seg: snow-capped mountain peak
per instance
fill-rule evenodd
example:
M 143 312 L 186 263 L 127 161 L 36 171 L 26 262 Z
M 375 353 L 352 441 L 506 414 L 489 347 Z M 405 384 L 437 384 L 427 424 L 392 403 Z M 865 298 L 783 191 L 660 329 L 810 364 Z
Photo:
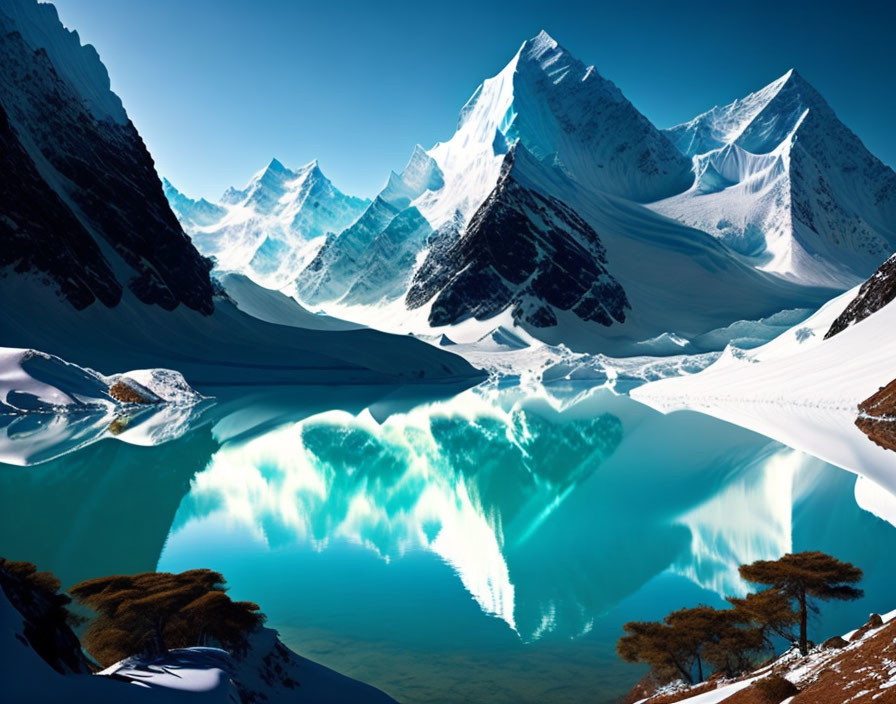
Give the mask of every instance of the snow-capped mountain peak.
M 428 191 L 436 191 L 444 186 L 444 178 L 441 170 L 435 160 L 418 144 L 401 173 L 391 172 L 387 183 L 378 196 L 396 207 L 406 207 L 414 200 Z
M 782 76 L 765 87 L 741 99 L 737 99 L 727 105 L 714 107 L 710 110 L 699 115 L 690 121 L 668 129 L 666 133 L 681 151 L 690 156 L 701 154 L 734 142 L 740 137 L 744 130 L 769 104 L 792 79 L 803 81 L 792 68 Z
M 693 157 L 696 182 L 689 191 L 652 205 L 655 210 L 714 235 L 765 271 L 806 283 L 844 289 L 870 274 L 896 247 L 896 174 L 865 149 L 860 139 L 845 126 L 817 90 L 793 68 L 767 86 L 725 106 L 717 106 L 686 123 L 665 131 L 682 152 Z
M 686 190 L 693 181 L 689 163 L 670 141 L 627 101 L 617 86 L 577 59 L 544 31 L 524 42 L 508 64 L 495 76 L 484 81 L 461 109 L 456 132 L 450 140 L 436 144 L 428 153 L 443 171 L 445 186 L 415 203 L 435 229 L 452 220 L 458 211 L 468 220 L 497 184 L 504 155 L 517 140 L 535 157 L 559 169 L 583 186 L 644 203 Z
M 185 197 L 173 188 L 165 188 L 172 208 L 200 251 L 215 258 L 219 269 L 244 273 L 264 285 L 279 287 L 291 280 L 302 267 L 316 255 L 327 234 L 340 232 L 353 223 L 371 202 L 344 194 L 324 175 L 316 159 L 296 169 L 291 169 L 275 158 L 255 174 L 243 189 L 229 188 L 217 204 Z

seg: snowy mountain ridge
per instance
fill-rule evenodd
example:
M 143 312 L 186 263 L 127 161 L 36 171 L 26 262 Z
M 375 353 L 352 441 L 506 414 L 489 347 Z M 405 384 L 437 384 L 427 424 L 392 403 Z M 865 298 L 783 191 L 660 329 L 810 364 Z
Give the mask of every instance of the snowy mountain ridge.
M 617 88 L 543 32 L 524 42 L 504 69 L 482 83 L 462 109 L 454 136 L 426 151 L 417 145 L 403 171 L 392 174 L 373 202 L 351 197 L 335 188 L 314 161 L 294 171 L 274 159 L 242 188 L 230 188 L 218 203 L 188 198 L 166 183 L 167 202 L 135 129 L 96 119 L 84 106 L 86 99 L 56 75 L 48 53 L 30 52 L 14 32 L 2 44 L 12 70 L 0 86 L 9 123 L 0 122 L 0 137 L 9 142 L 7 169 L 21 175 L 21 194 L 6 204 L 16 226 L 8 234 L 15 247 L 0 254 L 0 266 L 47 273 L 79 310 L 97 299 L 150 320 L 122 287 L 130 288 L 140 302 L 175 308 L 182 302 L 208 315 L 214 308 L 209 266 L 174 221 L 172 206 L 200 251 L 214 258 L 218 273 L 236 272 L 263 286 L 292 294 L 309 309 L 393 332 L 452 339 L 464 343 L 484 339 L 502 327 L 521 339 L 617 356 L 706 352 L 720 349 L 733 336 L 761 343 L 767 321 L 783 311 L 808 311 L 848 285 L 886 246 L 892 216 L 885 167 L 854 149 L 853 162 L 839 156 L 857 139 L 837 122 L 820 97 L 794 72 L 731 108 L 714 110 L 677 135 L 711 151 L 688 157 L 631 105 Z M 25 335 L 24 308 L 3 324 L 17 345 L 42 347 L 82 363 L 91 341 Z M 290 333 L 243 323 L 237 327 L 247 335 L 305 345 Z M 476 273 L 477 286 L 447 306 L 465 277 Z M 514 149 L 513 184 L 501 181 L 502 167 Z M 240 315 L 239 306 L 223 310 L 211 328 Z M 259 298 L 244 279 L 219 277 L 243 286 L 244 300 Z M 124 332 L 130 354 L 138 354 L 132 325 Z M 700 223 L 660 207 L 678 203 Z M 841 147 L 836 163 L 825 162 L 831 144 Z M 337 344 L 339 351 L 365 367 L 354 351 Z M 20 227 L 24 222 L 42 224 L 38 233 Z M 30 83 L 22 79 L 30 70 L 42 80 Z M 81 158 L 86 171 L 66 171 Z M 237 338 L 225 329 L 223 336 L 236 346 Z M 97 148 L 105 159 L 85 158 Z M 396 366 L 376 364 L 392 376 Z M 93 311 L 82 320 L 105 318 Z M 528 251 L 529 262 L 512 259 Z M 57 22 L 50 34 L 67 31 Z
M 330 239 L 287 291 L 308 307 L 386 330 L 472 343 L 507 325 L 550 345 L 570 344 L 575 350 L 627 354 L 702 352 L 725 346 L 725 330 L 740 338 L 763 335 L 761 320 L 796 308 L 810 309 L 831 296 L 801 282 L 776 282 L 721 241 L 674 223 L 635 201 L 689 190 L 694 180 L 690 160 L 626 100 L 620 91 L 543 32 L 524 43 L 504 69 L 481 84 L 461 110 L 455 135 L 425 152 L 418 146 L 404 174 L 418 161 L 428 186 L 410 201 L 396 174 L 356 224 Z M 610 313 L 597 319 L 570 312 L 584 309 L 567 301 L 558 307 L 543 294 L 563 289 L 571 279 L 555 266 L 553 276 L 535 275 L 537 292 L 522 293 L 522 269 L 534 271 L 590 230 L 606 250 L 606 260 L 587 258 L 603 270 L 608 286 L 593 305 Z M 523 191 L 502 184 L 502 168 L 513 149 L 518 153 L 514 180 L 535 198 L 517 198 Z M 533 259 L 507 279 L 516 250 L 529 252 Z M 620 308 L 608 291 L 615 285 L 634 292 Z M 545 216 L 544 203 L 557 203 L 569 217 Z M 559 222 L 584 224 L 573 228 L 560 235 Z M 466 241 L 477 230 L 479 246 Z M 755 321 L 753 332 L 743 333 L 748 321 Z M 728 271 L 728 280 L 719 279 L 719 270 Z M 437 287 L 451 283 L 452 294 Z M 696 302 L 713 299 L 711 308 Z
M 451 139 L 437 144 L 428 152 L 445 174 L 445 187 L 428 195 L 415 204 L 436 229 L 460 212 L 468 220 L 498 181 L 503 156 L 517 140 L 539 159 L 553 165 L 585 186 L 645 203 L 684 190 L 693 180 L 686 162 L 666 137 L 630 104 L 614 84 L 600 76 L 593 66 L 585 66 L 544 31 L 523 43 L 513 58 L 497 75 L 482 82 L 461 110 L 456 131 Z
M 618 354 L 703 352 L 724 347 L 727 331 L 739 339 L 767 340 L 761 320 L 795 309 L 809 311 L 836 292 L 853 286 L 896 247 L 884 165 L 854 146 L 858 140 L 838 120 L 820 95 L 794 70 L 763 89 L 666 132 L 657 129 L 627 101 L 618 88 L 542 32 L 525 42 L 501 72 L 482 82 L 461 110 L 453 137 L 426 150 L 417 145 L 402 173 L 391 173 L 385 186 L 350 225 L 305 249 L 265 239 L 256 249 L 235 247 L 220 255 L 197 233 L 199 249 L 218 258 L 218 269 L 240 271 L 263 285 L 283 290 L 311 309 L 394 332 L 459 339 L 482 338 L 506 324 L 544 342 Z M 545 262 L 558 252 L 556 218 L 531 217 L 539 197 L 558 204 L 593 232 L 606 251 L 606 260 L 594 260 L 626 292 L 627 308 L 617 309 L 609 299 L 595 302 L 596 307 L 616 311 L 603 319 L 604 331 L 546 300 L 543 293 L 564 288 L 558 279 L 526 295 L 526 314 L 503 276 L 484 275 L 520 249 Z M 460 310 L 446 311 L 447 291 L 439 298 L 438 283 L 467 280 L 446 268 L 461 248 L 494 261 L 467 260 L 465 277 L 481 272 Z M 221 204 L 259 201 L 254 208 L 268 208 L 283 192 L 278 162 L 254 179 L 270 188 L 262 200 L 252 188 L 228 192 Z M 516 172 L 536 201 L 509 198 L 501 173 L 509 152 L 525 152 L 525 168 Z M 479 223 L 491 222 L 492 249 L 463 243 Z M 268 278 L 258 265 L 263 259 L 278 263 L 276 275 Z M 672 276 L 671 261 L 692 272 L 688 277 Z M 694 302 L 708 295 L 716 301 L 713 312 Z M 453 329 L 470 315 L 477 321 L 465 332 Z M 193 218 L 202 218 L 209 204 L 197 203 Z M 506 320 L 499 301 L 515 301 Z M 730 281 L 717 281 L 718 270 L 727 270 Z M 501 217 L 495 217 L 495 203 L 503 203 Z M 489 202 L 492 218 L 479 212 Z
M 715 108 L 665 132 L 694 161 L 695 183 L 688 191 L 651 205 L 656 211 L 716 236 L 755 267 L 807 284 L 832 285 L 845 290 L 869 275 L 896 247 L 896 173 L 871 154 L 860 141 L 838 118 L 821 96 L 796 70 L 791 70 L 768 86 L 728 105 Z
M 323 174 L 316 159 L 293 171 L 274 158 L 265 168 L 256 173 L 243 189 L 229 188 L 216 204 L 203 199 L 194 200 L 185 196 L 166 180 L 165 193 L 174 211 L 200 251 L 214 258 L 219 269 L 246 273 L 260 283 L 277 288 L 288 282 L 318 252 L 327 234 L 340 232 L 351 224 L 369 204 L 368 200 L 345 195 Z

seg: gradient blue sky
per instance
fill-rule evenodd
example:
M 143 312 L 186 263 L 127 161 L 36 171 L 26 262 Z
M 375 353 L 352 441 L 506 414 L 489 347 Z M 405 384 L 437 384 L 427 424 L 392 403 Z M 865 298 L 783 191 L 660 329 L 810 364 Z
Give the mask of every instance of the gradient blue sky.
M 659 127 L 668 127 L 761 87 L 793 67 L 814 84 L 848 126 L 885 162 L 896 166 L 896 52 L 893 45 L 896 10 L 895 2 L 748 2 L 732 7 L 720 2 L 552 2 L 461 0 L 443 3 L 253 0 L 56 0 L 63 22 L 97 47 L 111 75 L 112 83 L 155 157 L 159 171 L 188 194 L 217 198 L 228 185 L 242 185 L 274 156 L 294 167 L 318 157 L 325 173 L 345 191 L 371 197 L 385 181 L 390 169 L 400 169 L 417 142 L 427 147 L 451 135 L 459 109 L 480 82 L 500 70 L 524 40 L 544 28 L 576 56 L 615 82 L 635 105 Z

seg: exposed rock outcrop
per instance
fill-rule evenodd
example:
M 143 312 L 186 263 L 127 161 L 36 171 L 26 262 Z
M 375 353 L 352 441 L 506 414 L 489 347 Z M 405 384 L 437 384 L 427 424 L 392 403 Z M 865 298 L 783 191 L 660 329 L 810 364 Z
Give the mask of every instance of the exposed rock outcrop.
M 896 298 L 896 255 L 892 255 L 860 288 L 858 295 L 834 321 L 826 334 L 825 339 L 832 337 L 853 324 L 861 321 L 890 303 Z
M 570 311 L 580 319 L 609 327 L 616 322 L 624 322 L 629 303 L 622 287 L 608 271 L 605 249 L 594 229 L 569 207 L 559 201 L 522 186 L 513 176 L 515 149 L 506 156 L 500 182 L 472 218 L 463 236 L 434 243 L 425 261 L 418 271 L 407 295 L 407 305 L 417 309 L 434 298 L 428 321 L 434 326 L 457 324 L 471 317 L 482 321 L 510 309 L 513 319 L 537 328 L 551 327 L 558 324 L 557 311 Z
M 896 451 L 896 379 L 858 405 L 859 415 L 855 422 L 856 426 L 874 442 L 884 448 Z

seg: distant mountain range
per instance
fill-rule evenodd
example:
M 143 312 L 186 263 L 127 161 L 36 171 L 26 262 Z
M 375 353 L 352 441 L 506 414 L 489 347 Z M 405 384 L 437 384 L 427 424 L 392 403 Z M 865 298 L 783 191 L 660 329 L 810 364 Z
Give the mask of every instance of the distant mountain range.
M 169 190 L 176 212 L 202 252 L 217 257 L 219 269 L 243 272 L 260 283 L 285 290 L 310 307 L 386 329 L 472 342 L 501 328 L 517 327 L 536 340 L 585 350 L 624 354 L 717 349 L 753 321 L 797 308 L 807 314 L 830 296 L 860 282 L 896 249 L 896 174 L 867 151 L 805 79 L 792 70 L 762 90 L 668 130 L 658 130 L 610 83 L 543 32 L 526 42 L 501 72 L 478 87 L 461 111 L 454 136 L 428 150 L 416 147 L 408 164 L 345 228 L 333 226 L 325 239 L 315 239 L 313 218 L 304 215 L 297 244 L 284 249 L 274 227 L 266 226 L 278 244 L 253 236 L 251 252 L 240 251 L 241 230 L 228 222 L 226 197 L 214 225 L 199 222 L 211 204 L 189 201 Z M 275 281 L 259 268 L 271 248 L 278 266 Z M 348 218 L 344 194 L 332 188 L 333 206 Z M 261 206 L 246 206 L 260 223 Z
M 173 209 L 199 249 L 215 259 L 216 265 L 223 269 L 244 269 L 260 282 L 275 288 L 286 282 L 307 264 L 328 233 L 340 232 L 354 222 L 368 204 L 368 200 L 347 196 L 333 186 L 314 161 L 293 172 L 274 158 L 266 168 L 255 174 L 243 189 L 229 188 L 218 203 L 189 199 L 178 192 L 167 180 L 163 181 L 164 191 Z
M 390 332 L 466 344 L 488 337 L 622 356 L 720 350 L 726 343 L 759 344 L 776 328 L 768 319 L 799 320 L 835 294 L 861 282 L 896 249 L 896 174 L 869 153 L 804 79 L 793 71 L 754 94 L 665 131 L 655 128 L 608 79 L 576 59 L 543 31 L 523 44 L 504 69 L 478 87 L 462 109 L 454 136 L 426 150 L 417 145 L 403 171 L 392 174 L 373 201 L 344 194 L 324 175 L 316 161 L 293 170 L 274 159 L 242 188 L 231 188 L 216 202 L 192 198 L 157 178 L 151 158 L 115 94 L 96 52 L 62 27 L 52 6 L 27 0 L 4 0 L 0 17 L 5 72 L 0 81 L 0 138 L 7 172 L 18 174 L 0 193 L 0 228 L 10 244 L 0 255 L 8 297 L 37 284 L 60 295 L 95 325 L 112 326 L 130 335 L 136 324 L 124 315 L 157 319 L 156 309 L 191 309 L 207 317 L 237 310 L 251 319 L 302 329 L 312 310 Z M 89 363 L 79 352 L 90 340 L 53 347 L 60 326 L 31 340 L 28 304 L 0 327 L 18 345 L 49 350 L 77 363 Z M 257 329 L 224 326 L 266 342 L 286 333 Z M 338 332 L 313 326 L 315 336 Z M 42 294 L 26 297 L 38 307 Z

